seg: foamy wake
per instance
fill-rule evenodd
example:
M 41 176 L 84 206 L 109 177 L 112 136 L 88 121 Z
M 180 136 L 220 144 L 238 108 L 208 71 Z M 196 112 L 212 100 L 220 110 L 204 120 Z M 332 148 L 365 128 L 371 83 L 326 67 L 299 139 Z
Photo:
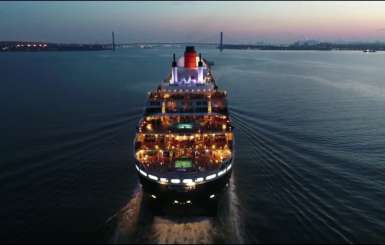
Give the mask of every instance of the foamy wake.
M 141 215 L 142 193 L 140 185 L 136 188 L 132 197 L 125 207 L 124 207 L 116 214 L 109 220 L 115 219 L 116 223 L 116 229 L 111 240 L 112 243 L 123 243 L 133 241 L 135 233 L 137 229 L 140 216 Z
M 193 218 L 183 219 L 185 218 L 172 219 L 157 217 L 155 217 L 153 221 L 151 232 L 149 238 L 150 242 L 154 242 L 162 244 L 166 243 L 181 244 L 214 243 L 215 233 L 215 226 L 213 220 L 210 218 L 205 217 L 197 218 Z
M 241 218 L 239 200 L 237 198 L 233 176 L 230 181 L 230 186 L 220 203 L 217 217 L 168 217 L 152 216 L 151 211 L 143 201 L 143 195 L 139 186 L 126 206 L 110 219 L 116 219 L 116 229 L 110 242 L 115 243 L 136 243 L 140 242 L 166 244 L 164 243 L 190 244 L 203 243 L 207 244 L 221 242 L 240 243 L 244 243 L 241 228 Z
M 241 208 L 240 203 L 237 196 L 236 187 L 233 174 L 230 179 L 230 183 L 229 188 L 222 201 L 219 208 L 218 214 L 218 218 L 217 222 L 219 227 L 221 227 L 221 232 L 217 235 L 219 235 L 218 239 L 224 242 L 229 243 L 244 243 L 242 231 L 242 222 L 241 211 L 240 213 Z

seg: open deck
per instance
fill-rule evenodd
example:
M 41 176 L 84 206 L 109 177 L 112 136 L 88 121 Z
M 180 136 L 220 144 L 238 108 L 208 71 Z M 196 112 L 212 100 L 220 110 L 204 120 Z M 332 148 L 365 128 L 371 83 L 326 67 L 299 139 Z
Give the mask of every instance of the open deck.
M 182 115 L 178 114 L 172 115 L 162 115 L 148 116 L 141 121 L 135 144 L 136 159 L 148 168 L 160 170 L 163 169 L 168 170 L 175 170 L 177 161 L 184 158 L 187 161 L 191 161 L 191 165 L 188 169 L 192 171 L 202 171 L 216 168 L 225 160 L 231 158 L 233 135 L 231 128 L 230 120 L 226 116 L 217 114 L 187 115 Z
M 136 158 L 142 165 L 151 170 L 164 171 L 174 171 L 182 168 L 185 171 L 204 171 L 218 168 L 223 162 L 230 159 L 232 155 L 232 148 L 233 134 L 230 132 L 225 132 L 223 133 L 210 133 L 185 135 L 169 134 L 138 134 L 135 146 L 136 152 Z M 182 164 L 181 162 L 188 162 L 188 164 Z

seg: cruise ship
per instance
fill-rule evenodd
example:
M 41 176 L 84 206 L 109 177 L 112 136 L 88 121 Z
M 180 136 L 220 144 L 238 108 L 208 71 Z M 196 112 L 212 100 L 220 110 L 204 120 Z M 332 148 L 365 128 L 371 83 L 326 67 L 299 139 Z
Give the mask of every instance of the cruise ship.
M 150 199 L 173 205 L 187 205 L 204 200 L 213 201 L 219 197 L 227 186 L 232 172 L 234 153 L 234 136 L 227 105 L 227 91 L 219 90 L 210 68 L 210 62 L 198 55 L 193 46 L 187 46 L 183 56 L 177 59 L 174 53 L 171 65 L 171 71 L 165 80 L 156 88 L 149 92 L 143 116 L 139 122 L 134 142 L 135 167 L 138 173 L 144 194 Z

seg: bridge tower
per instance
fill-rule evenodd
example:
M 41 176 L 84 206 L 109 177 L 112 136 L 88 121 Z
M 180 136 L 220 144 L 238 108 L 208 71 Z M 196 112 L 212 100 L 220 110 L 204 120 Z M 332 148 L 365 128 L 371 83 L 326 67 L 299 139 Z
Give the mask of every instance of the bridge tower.
M 112 50 L 115 51 L 115 36 L 113 31 L 112 34 Z
M 223 50 L 223 32 L 220 32 L 220 39 L 219 48 L 222 53 Z

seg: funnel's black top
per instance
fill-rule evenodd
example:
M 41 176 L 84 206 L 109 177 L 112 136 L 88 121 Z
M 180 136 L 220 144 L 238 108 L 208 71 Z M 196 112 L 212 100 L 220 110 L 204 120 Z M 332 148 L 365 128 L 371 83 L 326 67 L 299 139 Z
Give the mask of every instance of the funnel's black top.
M 185 52 L 195 52 L 195 50 L 194 46 L 186 46 Z

